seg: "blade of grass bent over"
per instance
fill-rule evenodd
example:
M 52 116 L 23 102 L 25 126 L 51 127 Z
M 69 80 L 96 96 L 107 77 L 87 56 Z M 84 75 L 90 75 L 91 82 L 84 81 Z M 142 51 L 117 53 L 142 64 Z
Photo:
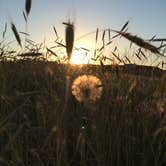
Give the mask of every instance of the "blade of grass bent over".
M 21 40 L 18 32 L 15 25 L 11 22 L 11 28 L 17 41 L 20 46 L 21 47 L 22 47 Z

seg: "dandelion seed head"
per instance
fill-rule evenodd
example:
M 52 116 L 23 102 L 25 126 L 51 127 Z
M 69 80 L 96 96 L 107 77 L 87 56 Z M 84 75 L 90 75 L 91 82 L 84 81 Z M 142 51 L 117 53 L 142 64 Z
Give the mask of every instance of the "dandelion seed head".
M 97 101 L 99 99 L 100 99 L 103 89 L 101 80 L 95 76 L 91 75 L 83 75 L 78 77 L 73 81 L 72 88 L 72 93 L 79 102 L 83 102 L 87 101 L 93 103 Z
M 46 66 L 44 70 L 45 74 L 48 76 L 52 76 L 53 75 L 53 71 L 50 66 Z

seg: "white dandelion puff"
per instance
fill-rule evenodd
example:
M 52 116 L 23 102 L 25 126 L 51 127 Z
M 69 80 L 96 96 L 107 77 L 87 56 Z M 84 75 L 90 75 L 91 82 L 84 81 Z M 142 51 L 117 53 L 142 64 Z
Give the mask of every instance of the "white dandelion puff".
M 78 77 L 73 81 L 72 88 L 72 93 L 79 102 L 84 102 L 93 103 L 97 101 L 99 99 L 100 99 L 103 89 L 101 80 L 95 76 L 91 75 L 83 75 Z

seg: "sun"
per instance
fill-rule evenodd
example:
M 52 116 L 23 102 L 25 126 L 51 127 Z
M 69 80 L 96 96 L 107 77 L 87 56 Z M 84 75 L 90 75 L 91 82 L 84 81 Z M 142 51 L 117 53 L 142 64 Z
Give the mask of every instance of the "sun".
M 70 62 L 72 64 L 88 64 L 90 59 L 87 53 L 87 56 L 84 51 L 83 53 L 81 50 L 74 50 L 71 57 Z

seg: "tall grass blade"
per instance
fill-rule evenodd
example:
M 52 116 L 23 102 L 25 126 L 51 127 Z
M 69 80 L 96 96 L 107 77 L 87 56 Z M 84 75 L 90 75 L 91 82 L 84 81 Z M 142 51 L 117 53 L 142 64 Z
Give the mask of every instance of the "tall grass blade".
M 55 42 L 60 46 L 65 48 L 67 47 L 63 44 L 59 42 Z
M 103 47 L 105 44 L 105 29 L 102 36 Z
M 121 59 L 113 52 L 112 51 L 113 56 L 120 62 L 123 63 Z
M 52 49 L 47 48 L 47 51 L 54 55 L 54 56 L 58 57 L 58 55 L 51 50 Z
M 110 39 L 114 39 L 120 36 L 120 34 L 117 34 L 115 35 Z
M 106 43 L 106 46 L 110 45 L 112 42 L 113 41 L 108 41 L 110 42 Z
M 164 47 L 166 47 L 166 44 L 163 44 L 159 47 L 157 48 L 160 49 Z
M 111 39 L 111 32 L 109 28 L 108 30 L 108 36 L 109 42 Z
M 96 36 L 95 41 L 97 44 L 99 30 L 97 27 L 96 32 Z
M 27 17 L 28 16 L 30 12 L 31 8 L 31 5 L 32 1 L 30 0 L 26 0 L 25 9 Z
M 86 51 L 86 52 L 90 52 L 90 50 L 86 48 L 82 47 L 79 48 Z
M 166 38 L 157 38 L 153 39 L 154 38 L 150 39 L 150 41 L 155 42 L 161 42 L 166 41 Z
M 105 47 L 106 46 L 102 46 L 99 50 L 100 53 Z
M 126 56 L 125 55 L 126 60 L 131 64 L 131 63 L 130 59 Z
M 154 38 L 155 40 L 156 35 L 155 35 L 148 41 L 153 41 Z
M 15 25 L 13 25 L 15 24 L 11 22 L 11 28 L 17 41 L 20 46 L 21 47 L 22 47 L 21 40 L 18 32 Z
M 35 42 L 32 40 L 28 39 L 24 40 L 29 44 L 33 46 L 35 46 Z
M 115 52 L 117 50 L 117 46 L 116 45 L 113 52 Z
M 19 54 L 16 56 L 23 57 L 37 57 L 42 55 L 42 53 L 28 52 L 26 53 Z
M 7 23 L 5 23 L 5 28 L 3 32 L 3 38 L 4 40 L 5 36 L 7 29 Z
M 147 57 L 142 50 L 140 50 L 140 52 L 147 61 L 148 59 Z
M 21 32 L 21 31 L 18 33 L 22 34 L 26 36 L 30 36 L 31 35 L 25 32 Z
M 135 53 L 135 54 L 139 60 L 142 60 L 138 53 Z
M 58 34 L 56 30 L 55 26 L 53 26 L 54 31 L 57 39 L 58 38 L 59 38 Z
M 23 16 L 26 23 L 27 23 L 27 17 L 24 11 L 23 12 Z
M 121 29 L 120 31 L 123 32 L 126 27 L 128 26 L 129 22 L 128 20 Z

